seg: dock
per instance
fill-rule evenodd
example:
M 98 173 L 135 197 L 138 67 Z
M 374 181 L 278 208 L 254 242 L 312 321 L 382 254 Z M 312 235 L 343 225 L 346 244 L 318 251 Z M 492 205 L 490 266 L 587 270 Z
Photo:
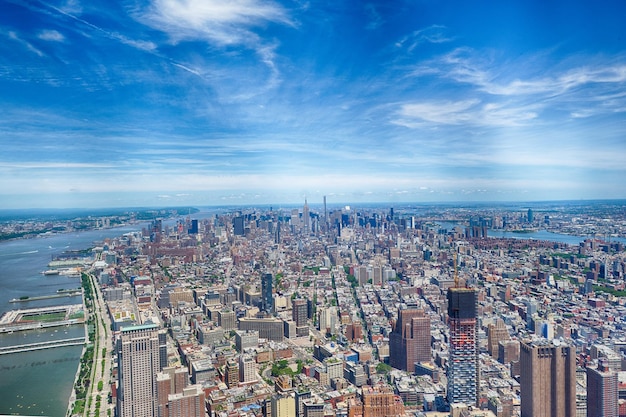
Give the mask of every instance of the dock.
M 36 296 L 25 298 L 14 298 L 8 301 L 11 303 L 19 303 L 33 301 L 49 299 L 68 297 L 71 297 L 81 295 L 82 291 L 81 289 L 73 291 L 66 291 L 66 292 L 49 295 L 41 296 Z
M 16 345 L 12 346 L 0 347 L 0 355 L 9 354 L 32 351 L 59 347 L 70 346 L 74 346 L 81 345 L 85 344 L 85 337 L 76 337 L 78 338 L 73 338 L 26 344 Z
M 12 310 L 5 313 L 0 319 L 0 333 L 10 333 L 16 331 L 20 331 L 71 325 L 84 323 L 84 309 L 82 304 L 74 304 L 70 305 L 65 305 L 19 310 Z

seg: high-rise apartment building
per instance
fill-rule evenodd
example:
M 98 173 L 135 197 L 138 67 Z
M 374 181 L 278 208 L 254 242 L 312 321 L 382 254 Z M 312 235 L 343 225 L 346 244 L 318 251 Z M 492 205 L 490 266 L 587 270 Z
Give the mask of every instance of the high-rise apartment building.
M 233 359 L 229 359 L 226 364 L 224 371 L 224 381 L 229 388 L 237 387 L 240 381 L 239 376 L 239 365 L 237 361 Z
M 182 367 L 177 368 L 169 367 L 157 374 L 158 408 L 158 417 L 205 417 L 204 408 L 205 396 L 203 391 L 201 385 L 188 385 L 189 377 L 187 369 Z
M 131 326 L 122 328 L 120 337 L 117 344 L 118 364 L 118 377 L 117 416 L 122 417 L 157 417 L 157 402 L 158 396 L 156 375 L 160 370 L 159 327 L 155 324 L 145 324 L 143 325 Z
M 415 308 L 410 309 L 403 309 L 398 311 L 398 317 L 392 332 L 389 337 L 390 361 L 390 365 L 398 369 L 414 372 L 415 362 L 431 362 L 431 345 L 430 318 L 424 314 L 424 310 Z
M 256 362 L 251 356 L 246 355 L 242 354 L 239 359 L 239 381 L 243 383 L 249 383 L 258 381 Z
M 337 307 L 333 306 L 329 307 L 320 307 L 318 311 L 319 311 L 319 315 L 318 326 L 319 330 L 323 333 L 335 334 L 336 329 L 337 325 Z
M 479 390 L 479 364 L 478 357 L 479 353 L 477 341 L 477 294 L 476 289 L 456 287 L 450 287 L 447 293 L 448 307 L 449 345 L 449 358 L 447 371 L 448 385 L 447 398 L 450 403 L 463 403 L 467 405 L 477 405 Z
M 362 324 L 359 321 L 350 323 L 346 326 L 346 338 L 351 342 L 358 342 L 362 340 L 363 334 Z
M 294 396 L 288 394 L 283 396 L 276 395 L 272 397 L 270 401 L 271 403 L 271 417 L 292 417 L 296 415 L 296 409 L 295 400 Z
M 521 401 L 521 417 L 570 417 L 576 415 L 576 353 L 574 347 L 549 341 L 545 339 L 539 339 L 527 342 L 522 342 L 520 346 L 520 379 Z
M 619 417 L 618 396 L 618 375 L 616 371 L 611 370 L 607 362 L 601 359 L 597 368 L 588 367 L 586 372 L 587 376 L 587 417 Z
M 271 314 L 273 310 L 273 295 L 272 295 L 273 277 L 271 273 L 267 273 L 262 275 L 261 284 L 261 298 L 262 310 L 269 314 Z
M 168 399 L 167 414 L 160 414 L 159 417 L 205 417 L 205 394 L 201 385 L 192 385 L 183 389 L 182 392 L 169 395 Z
M 303 388 L 300 390 L 296 391 L 295 395 L 295 399 L 296 417 L 304 417 L 305 413 L 304 401 L 311 398 L 311 391 L 307 389 Z

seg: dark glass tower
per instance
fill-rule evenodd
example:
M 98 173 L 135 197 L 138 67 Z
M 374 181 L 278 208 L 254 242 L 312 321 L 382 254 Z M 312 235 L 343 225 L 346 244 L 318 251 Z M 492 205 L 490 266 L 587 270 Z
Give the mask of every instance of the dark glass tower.
M 262 310 L 269 314 L 271 314 L 273 307 L 272 287 L 273 281 L 273 277 L 271 273 L 263 274 L 261 282 Z

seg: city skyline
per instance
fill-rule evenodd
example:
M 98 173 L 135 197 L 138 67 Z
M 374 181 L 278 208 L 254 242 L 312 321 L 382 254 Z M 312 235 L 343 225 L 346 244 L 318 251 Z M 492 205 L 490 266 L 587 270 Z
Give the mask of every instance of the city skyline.
M 318 203 L 326 195 L 333 202 L 391 202 L 530 201 L 626 198 L 626 167 L 619 155 L 626 153 L 626 56 L 623 2 L 557 2 L 547 5 L 540 1 L 488 2 L 480 7 L 462 2 L 335 3 L 242 0 L 236 1 L 165 0 L 117 3 L 68 1 L 23 3 L 5 2 L 0 5 L 0 51 L 3 152 L 0 156 L 0 208 L 69 208 L 247 204 Z

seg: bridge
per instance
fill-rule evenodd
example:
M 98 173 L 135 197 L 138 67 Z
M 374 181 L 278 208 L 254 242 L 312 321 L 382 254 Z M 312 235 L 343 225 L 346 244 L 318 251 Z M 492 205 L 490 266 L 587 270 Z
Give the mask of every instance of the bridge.
M 11 346 L 0 347 L 0 355 L 24 352 L 40 350 L 59 347 L 68 346 L 72 346 L 81 345 L 85 344 L 85 337 L 76 337 L 78 338 L 73 338 L 49 341 L 26 344 L 17 345 Z

